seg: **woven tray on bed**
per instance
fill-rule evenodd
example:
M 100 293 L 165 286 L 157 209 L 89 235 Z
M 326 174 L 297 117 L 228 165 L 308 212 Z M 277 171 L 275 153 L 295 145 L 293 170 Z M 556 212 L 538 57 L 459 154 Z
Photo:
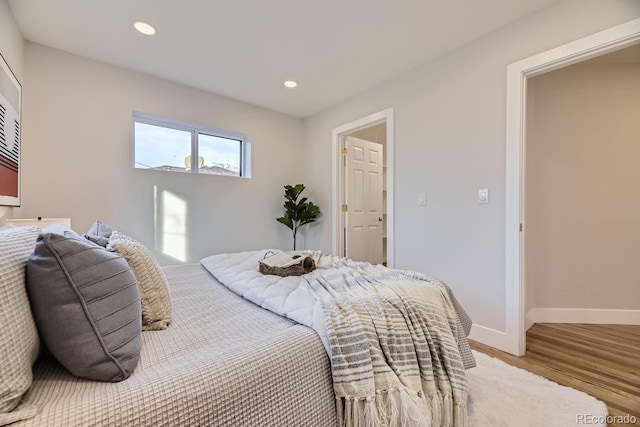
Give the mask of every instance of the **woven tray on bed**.
M 259 269 L 260 273 L 264 274 L 275 275 L 283 277 L 292 276 L 299 276 L 308 273 L 312 271 L 316 268 L 316 264 L 313 258 L 308 256 L 306 257 L 300 257 L 300 263 L 286 267 L 269 266 L 259 261 Z

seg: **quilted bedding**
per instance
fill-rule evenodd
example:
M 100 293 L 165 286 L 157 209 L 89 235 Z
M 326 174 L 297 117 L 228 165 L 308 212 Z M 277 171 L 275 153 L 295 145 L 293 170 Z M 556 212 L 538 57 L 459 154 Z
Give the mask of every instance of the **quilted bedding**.
M 321 342 L 315 332 L 251 304 L 222 286 L 199 264 L 163 268 L 169 281 L 174 313 L 173 323 L 167 330 L 144 332 L 141 359 L 133 375 L 121 383 L 101 383 L 73 377 L 52 359 L 42 358 L 34 365 L 34 382 L 22 403 L 37 405 L 39 413 L 35 418 L 13 424 L 17 426 L 182 426 L 336 426 L 336 416 L 329 361 Z
M 283 278 L 259 273 L 257 266 L 268 250 L 228 254 L 219 254 L 204 259 L 200 262 L 225 286 L 264 308 L 313 328 L 321 337 L 331 359 L 339 425 L 352 426 L 386 425 L 411 426 L 467 426 L 467 383 L 464 368 L 475 366 L 466 338 L 468 331 L 461 323 L 471 323 L 448 287 L 436 280 L 417 272 L 390 269 L 333 256 L 317 258 L 318 269 L 304 276 Z
M 212 255 L 201 260 L 201 264 L 218 280 L 232 291 L 250 301 L 270 311 L 309 327 L 315 330 L 321 338 L 327 352 L 330 356 L 331 352 L 328 340 L 325 319 L 320 301 L 316 298 L 301 276 L 280 277 L 271 275 L 264 275 L 257 270 L 258 263 L 268 252 L 279 252 L 275 249 L 252 251 Z M 459 328 L 465 333 L 459 343 L 459 349 L 465 369 L 475 367 L 475 362 L 466 338 L 470 333 L 472 322 L 467 313 L 458 302 L 450 288 L 445 286 L 458 318 Z M 326 266 L 340 257 L 332 256 L 323 256 L 320 261 Z M 373 270 L 388 271 L 392 270 L 382 266 L 368 265 Z M 431 282 L 439 282 L 419 273 L 408 272 L 422 277 Z M 308 255 L 319 257 L 321 253 L 313 251 L 308 251 Z

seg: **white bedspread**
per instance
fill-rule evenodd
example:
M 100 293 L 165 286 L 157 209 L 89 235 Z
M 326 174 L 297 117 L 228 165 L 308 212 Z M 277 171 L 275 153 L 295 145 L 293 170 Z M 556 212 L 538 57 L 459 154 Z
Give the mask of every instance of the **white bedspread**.
M 270 311 L 314 329 L 320 337 L 329 355 L 331 354 L 327 336 L 325 320 L 322 308 L 307 286 L 303 284 L 303 276 L 295 276 L 283 277 L 261 274 L 258 270 L 258 262 L 263 259 L 268 252 L 280 252 L 277 250 L 261 250 L 235 253 L 214 255 L 201 260 L 201 264 L 219 281 L 237 294 Z M 330 258 L 325 256 L 320 259 L 318 267 L 330 262 Z
M 404 287 L 410 295 L 414 293 L 410 282 L 416 282 L 416 288 L 428 289 L 421 285 L 432 285 L 438 300 L 433 306 L 449 307 L 449 316 L 426 318 L 421 325 L 429 329 L 429 322 L 449 324 L 453 331 L 429 341 L 429 346 L 435 345 L 433 359 L 428 354 L 410 369 L 421 369 L 413 373 L 416 378 L 422 378 L 422 386 L 406 387 L 408 383 L 400 373 L 400 381 L 405 386 L 376 388 L 373 394 L 366 394 L 366 401 L 377 400 L 392 411 L 402 407 L 399 425 L 423 426 L 432 425 L 466 425 L 466 380 L 461 353 L 456 346 L 462 341 L 468 348 L 459 317 L 453 311 L 453 296 L 446 293 L 451 291 L 443 284 L 419 273 L 394 270 L 381 266 L 373 266 L 367 263 L 358 263 L 333 256 L 323 256 L 317 262 L 318 270 L 305 276 L 282 277 L 262 274 L 258 271 L 258 264 L 269 250 L 215 255 L 201 260 L 202 265 L 222 283 L 236 293 L 264 308 L 314 329 L 320 337 L 330 358 L 335 362 L 331 353 L 333 345 L 338 361 L 351 349 L 348 336 L 344 337 L 345 347 L 336 346 L 335 328 L 344 325 L 343 320 L 336 324 L 332 319 L 325 319 L 327 308 L 326 298 L 319 296 L 318 281 L 330 282 L 327 295 L 351 286 L 348 282 L 353 270 L 358 270 L 364 280 L 374 285 L 373 294 L 378 293 L 375 283 L 383 280 L 394 289 L 396 280 L 410 285 Z M 379 415 L 372 415 L 367 402 L 362 401 L 364 396 L 345 392 L 337 370 L 346 368 L 334 366 L 333 372 L 338 408 L 342 414 L 342 405 L 346 403 L 349 414 L 343 419 L 347 425 L 367 425 Z M 399 365 L 383 356 L 374 363 L 374 374 L 380 362 L 391 365 L 394 372 Z M 399 352 L 396 356 L 407 362 L 406 357 L 414 358 L 413 354 Z M 423 393 L 426 384 L 431 384 L 427 399 Z M 433 387 L 433 374 L 442 387 Z M 414 334 L 411 325 L 403 337 Z M 423 371 L 424 366 L 434 361 L 433 367 Z M 440 363 L 439 358 L 446 358 L 446 367 Z M 397 417 L 382 416 L 387 420 L 393 420 Z M 419 293 L 413 301 L 420 303 Z M 327 335 L 328 325 L 333 332 Z M 385 398 L 378 399 L 381 391 Z M 361 411 L 355 406 L 363 406 Z M 425 333 L 435 332 L 436 328 Z M 453 387 L 454 396 L 450 395 Z M 376 376 L 376 387 L 379 382 Z M 448 326 L 440 329 L 448 330 Z

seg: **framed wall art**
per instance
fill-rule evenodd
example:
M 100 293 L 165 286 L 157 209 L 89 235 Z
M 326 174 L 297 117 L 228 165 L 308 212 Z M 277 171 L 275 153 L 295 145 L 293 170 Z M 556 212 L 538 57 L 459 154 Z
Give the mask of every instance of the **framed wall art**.
M 20 158 L 21 102 L 21 86 L 1 54 L 0 56 L 0 205 L 9 206 L 20 206 Z

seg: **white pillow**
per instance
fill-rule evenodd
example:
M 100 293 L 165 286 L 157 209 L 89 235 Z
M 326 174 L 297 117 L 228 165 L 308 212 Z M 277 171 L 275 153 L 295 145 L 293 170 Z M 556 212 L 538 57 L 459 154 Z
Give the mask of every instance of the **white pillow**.
M 35 322 L 32 315 L 26 288 L 25 272 L 28 258 L 33 252 L 40 229 L 34 225 L 29 227 L 9 227 L 0 230 L 0 326 L 0 382 L 0 426 L 13 422 L 33 417 L 37 411 L 35 407 L 30 405 L 23 405 L 17 408 L 23 395 L 30 387 L 32 380 L 32 366 L 38 354 L 39 348 L 39 338 Z
M 146 247 L 132 238 L 114 229 L 108 240 L 107 250 L 116 252 L 123 256 L 129 265 L 137 281 L 141 300 L 142 316 L 142 330 L 160 330 L 165 329 L 169 326 L 172 316 L 172 309 L 167 279 L 158 263 Z

